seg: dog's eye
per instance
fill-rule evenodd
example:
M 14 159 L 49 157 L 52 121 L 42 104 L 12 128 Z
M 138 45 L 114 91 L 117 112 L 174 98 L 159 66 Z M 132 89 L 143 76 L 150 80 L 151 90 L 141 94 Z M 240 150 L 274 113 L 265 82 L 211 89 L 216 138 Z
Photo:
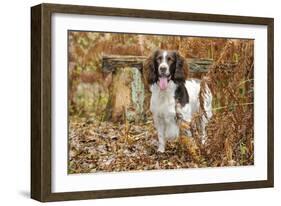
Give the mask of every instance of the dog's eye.
M 167 57 L 167 61 L 170 62 L 174 60 L 172 57 Z

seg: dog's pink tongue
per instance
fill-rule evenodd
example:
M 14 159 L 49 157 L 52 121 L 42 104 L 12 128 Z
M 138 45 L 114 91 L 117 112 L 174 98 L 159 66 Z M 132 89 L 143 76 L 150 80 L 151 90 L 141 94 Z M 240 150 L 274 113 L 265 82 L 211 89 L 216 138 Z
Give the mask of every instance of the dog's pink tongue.
M 166 77 L 161 77 L 159 80 L 159 86 L 161 90 L 165 90 L 168 86 L 168 81 Z

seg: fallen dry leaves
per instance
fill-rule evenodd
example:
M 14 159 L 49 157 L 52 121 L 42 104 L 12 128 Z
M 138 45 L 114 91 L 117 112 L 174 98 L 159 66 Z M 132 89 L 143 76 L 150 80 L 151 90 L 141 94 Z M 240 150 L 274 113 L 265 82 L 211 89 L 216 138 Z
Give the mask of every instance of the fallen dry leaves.
M 207 165 L 198 161 L 198 149 L 192 138 L 184 137 L 172 142 L 168 142 L 165 153 L 157 153 L 157 145 L 158 141 L 156 132 L 153 126 L 152 120 L 148 120 L 146 123 L 130 124 L 130 128 L 125 124 L 114 124 L 110 122 L 99 122 L 92 119 L 73 117 L 71 117 L 69 127 L 69 173 L 85 173 L 103 171 L 109 172 L 114 171 L 144 170 L 159 169 L 193 168 L 202 167 L 206 167 Z

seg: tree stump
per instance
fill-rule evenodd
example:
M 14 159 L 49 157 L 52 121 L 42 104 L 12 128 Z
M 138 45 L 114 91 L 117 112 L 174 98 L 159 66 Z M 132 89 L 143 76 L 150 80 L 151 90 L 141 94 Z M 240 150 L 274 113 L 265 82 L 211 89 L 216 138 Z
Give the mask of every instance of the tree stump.
M 113 122 L 123 122 L 125 119 L 131 122 L 137 122 L 144 119 L 144 114 L 143 110 L 144 98 L 144 86 L 141 77 L 141 73 L 138 69 L 134 67 L 130 68 L 129 66 L 124 68 L 118 68 L 114 71 L 112 83 L 109 96 L 110 96 L 111 100 L 109 103 L 108 108 L 112 108 L 106 112 L 110 112 L 109 116 Z

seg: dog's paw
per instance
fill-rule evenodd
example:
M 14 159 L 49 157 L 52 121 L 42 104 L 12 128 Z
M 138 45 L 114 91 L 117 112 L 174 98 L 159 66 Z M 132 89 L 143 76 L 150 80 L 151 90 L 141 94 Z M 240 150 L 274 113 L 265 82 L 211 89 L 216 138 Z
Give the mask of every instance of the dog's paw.
M 165 151 L 165 148 L 163 146 L 159 146 L 157 152 L 162 153 L 166 152 Z
M 201 142 L 202 145 L 205 145 L 206 141 L 206 139 L 202 139 Z

